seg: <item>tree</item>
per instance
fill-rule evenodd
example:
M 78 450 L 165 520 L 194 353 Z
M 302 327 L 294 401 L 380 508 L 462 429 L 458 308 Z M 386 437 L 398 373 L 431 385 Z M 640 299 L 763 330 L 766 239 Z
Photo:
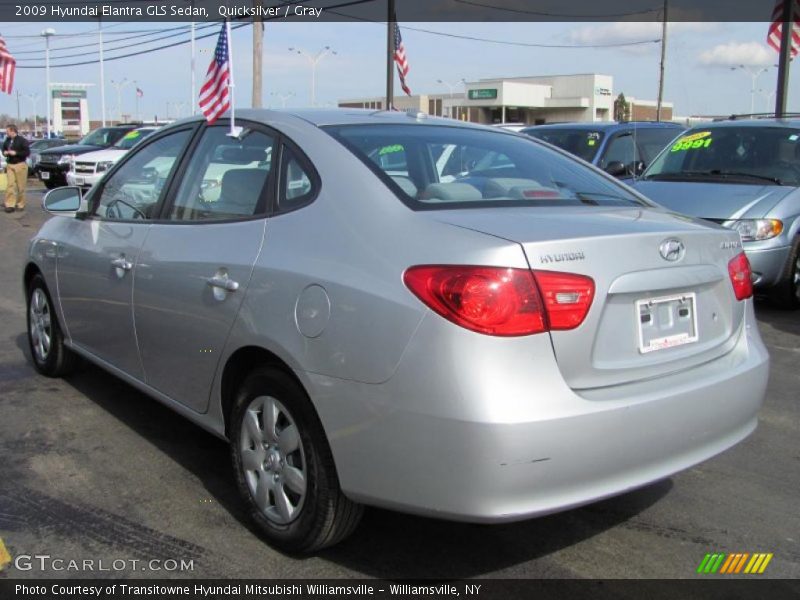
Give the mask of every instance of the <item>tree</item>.
M 613 112 L 615 121 L 622 122 L 628 122 L 631 118 L 631 104 L 626 99 L 623 93 L 620 93 L 614 102 Z

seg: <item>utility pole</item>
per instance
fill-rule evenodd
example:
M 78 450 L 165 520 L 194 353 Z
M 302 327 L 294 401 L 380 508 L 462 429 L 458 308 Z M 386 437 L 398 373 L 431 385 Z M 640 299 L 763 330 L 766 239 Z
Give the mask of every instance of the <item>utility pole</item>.
M 33 106 L 34 135 L 34 136 L 38 136 L 37 108 L 38 102 L 40 97 L 38 93 L 29 93 L 25 95 L 32 102 Z
M 789 71 L 791 56 L 794 18 L 793 12 L 795 2 L 791 0 L 784 0 L 783 5 L 780 52 L 775 110 L 775 118 L 781 118 L 786 111 L 788 93 Z
M 656 118 L 657 121 L 661 121 L 662 114 L 664 79 L 666 53 L 667 35 L 668 9 L 668 0 L 664 0 L 663 11 L 661 50 L 659 73 L 659 81 Z
M 393 65 L 395 49 L 394 34 L 394 26 L 396 22 L 395 9 L 395 0 L 387 0 L 387 44 L 386 67 L 386 89 L 385 110 L 392 110 L 393 106 L 393 81 L 394 83 Z
M 99 47 L 100 82 L 101 104 L 101 118 L 102 126 L 106 127 L 106 105 L 105 90 L 104 67 L 104 55 L 103 38 L 101 20 L 98 19 Z
M 196 56 L 195 33 L 195 23 L 193 20 L 190 25 L 190 71 L 191 75 L 190 98 L 190 116 L 196 114 L 196 110 L 198 105 L 198 98 L 196 94 Z M 192 10 L 194 6 L 193 0 L 189 0 Z
M 17 110 L 17 122 L 21 127 L 21 118 L 20 97 L 20 93 L 19 89 L 16 90 Z
M 253 41 L 252 45 L 253 49 L 252 67 L 253 71 L 252 76 L 252 108 L 262 108 L 262 71 L 263 49 L 263 39 L 264 25 L 261 15 L 255 17 L 252 25 L 253 29 Z M 260 4 L 260 0 L 253 0 L 254 7 Z

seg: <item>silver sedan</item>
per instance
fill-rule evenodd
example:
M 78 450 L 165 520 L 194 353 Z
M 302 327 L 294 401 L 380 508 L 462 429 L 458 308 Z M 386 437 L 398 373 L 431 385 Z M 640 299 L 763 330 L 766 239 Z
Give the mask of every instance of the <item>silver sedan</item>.
M 102 367 L 230 443 L 233 467 L 243 501 L 271 544 L 304 553 L 336 543 L 355 530 L 365 504 L 468 522 L 513 521 L 578 506 L 668 477 L 734 445 L 754 430 L 766 387 L 769 360 L 754 320 L 750 267 L 736 232 L 668 212 L 601 172 L 546 144 L 509 132 L 413 114 L 345 110 L 309 112 L 241 111 L 233 131 L 224 119 L 209 127 L 200 118 L 180 121 L 153 134 L 118 162 L 85 197 L 77 187 L 53 190 L 43 202 L 54 215 L 32 239 L 24 279 L 33 365 L 45 376 L 62 376 L 84 359 Z

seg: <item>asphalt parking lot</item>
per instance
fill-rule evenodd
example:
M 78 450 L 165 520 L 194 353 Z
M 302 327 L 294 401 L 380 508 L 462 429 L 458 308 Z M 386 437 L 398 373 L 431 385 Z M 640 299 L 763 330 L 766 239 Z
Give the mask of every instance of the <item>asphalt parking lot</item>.
M 772 356 L 771 379 L 758 430 L 741 445 L 695 468 L 647 488 L 583 508 L 527 522 L 498 526 L 456 524 L 369 509 L 358 532 L 339 546 L 307 559 L 277 553 L 263 542 L 244 514 L 230 473 L 227 446 L 149 398 L 93 366 L 62 381 L 36 375 L 28 355 L 21 276 L 27 242 L 46 217 L 40 208 L 41 189 L 30 190 L 26 212 L 0 215 L 0 493 L 0 535 L 11 555 L 48 555 L 69 560 L 126 561 L 123 570 L 74 572 L 6 567 L 0 577 L 211 577 L 550 578 L 690 578 L 707 552 L 767 552 L 775 555 L 762 577 L 797 578 L 800 572 L 800 312 L 782 312 L 761 301 L 756 306 L 760 328 Z M 192 570 L 165 571 L 168 559 L 191 561 Z M 141 570 L 144 563 L 161 559 L 162 570 Z

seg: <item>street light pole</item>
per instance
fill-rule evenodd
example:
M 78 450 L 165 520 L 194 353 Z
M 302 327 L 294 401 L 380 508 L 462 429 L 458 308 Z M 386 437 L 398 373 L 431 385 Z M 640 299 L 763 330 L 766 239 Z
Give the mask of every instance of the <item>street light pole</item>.
M 52 28 L 43 29 L 40 35 L 44 37 L 46 42 L 45 66 L 46 74 L 46 95 L 47 117 L 47 134 L 48 140 L 51 136 L 51 101 L 50 78 L 50 47 L 49 40 L 51 36 L 55 35 L 55 30 Z
M 294 92 L 290 92 L 286 94 L 278 94 L 274 92 L 270 92 L 270 96 L 276 97 L 280 100 L 282 104 L 282 108 L 286 108 L 287 100 L 292 97 L 295 96 Z
M 751 101 L 750 106 L 750 115 L 754 114 L 755 110 L 755 99 L 757 80 L 761 74 L 769 70 L 770 67 L 754 68 L 743 65 L 741 65 L 731 67 L 732 71 L 742 70 L 750 74 L 751 78 L 751 86 L 750 97 Z
M 454 97 L 454 90 L 457 85 L 464 85 L 467 81 L 463 78 L 456 83 L 452 83 L 445 81 L 441 79 L 437 79 L 437 83 L 442 84 L 448 87 L 451 101 Z M 448 116 L 453 119 L 452 112 L 452 106 L 448 106 Z M 456 119 L 461 115 L 457 115 Z
M 311 105 L 316 107 L 316 95 L 315 91 L 316 83 L 316 71 L 317 65 L 327 54 L 337 55 L 336 51 L 331 49 L 329 46 L 326 46 L 314 55 L 310 54 L 304 50 L 299 48 L 290 47 L 289 51 L 306 57 L 309 61 L 312 67 L 311 86 Z

